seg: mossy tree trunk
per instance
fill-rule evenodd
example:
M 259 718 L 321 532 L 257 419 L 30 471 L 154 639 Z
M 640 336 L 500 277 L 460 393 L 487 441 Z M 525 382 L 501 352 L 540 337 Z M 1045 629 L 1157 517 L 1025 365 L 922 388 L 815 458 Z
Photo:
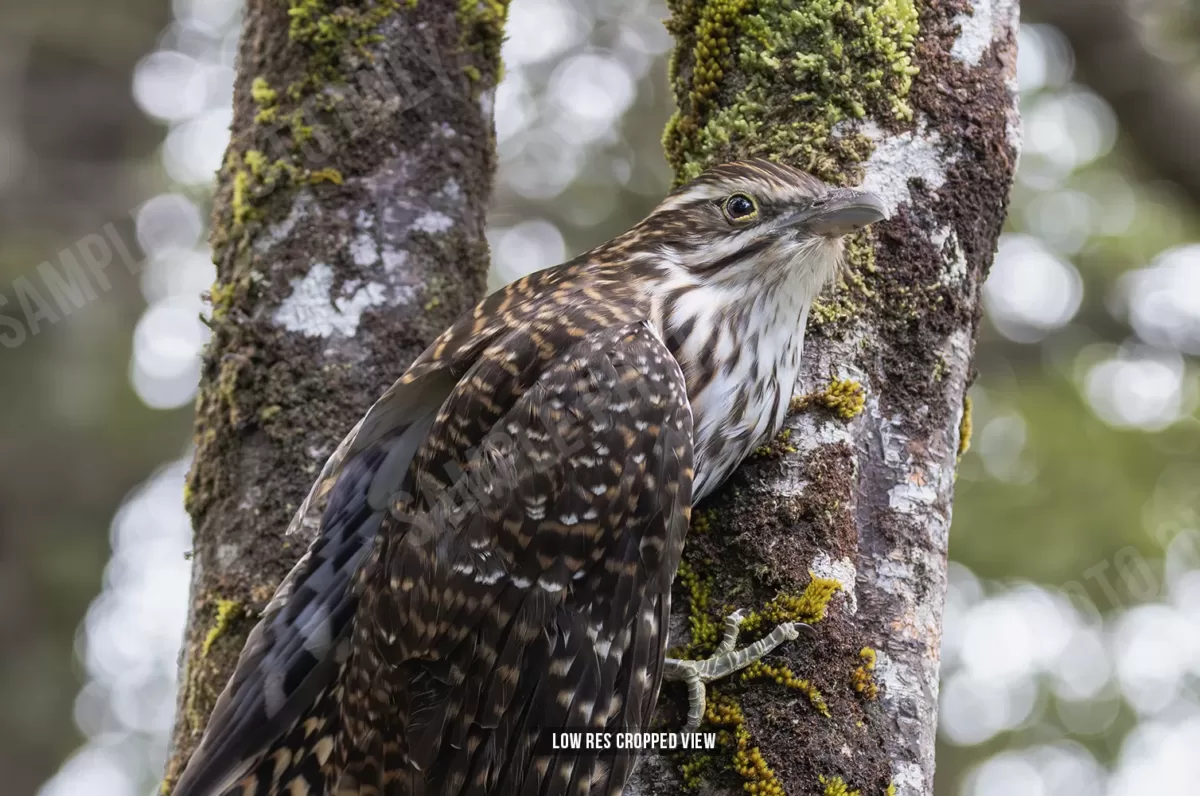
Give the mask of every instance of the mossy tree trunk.
M 682 181 L 713 162 L 749 155 L 776 157 L 834 182 L 865 185 L 883 196 L 894 215 L 849 247 L 846 274 L 811 312 L 803 371 L 787 432 L 740 470 L 731 483 L 697 511 L 677 585 L 675 629 L 685 655 L 698 656 L 711 650 L 722 615 L 737 607 L 756 611 L 744 626 L 752 639 L 783 618 L 812 621 L 816 633 L 779 649 L 764 665 L 710 689 L 708 722 L 724 730 L 716 755 L 646 759 L 630 794 L 677 794 L 682 781 L 702 793 L 922 795 L 932 794 L 942 610 L 956 460 L 970 433 L 965 398 L 980 311 L 979 294 L 1001 229 L 1020 140 L 1015 91 L 1017 0 L 672 0 L 670 27 L 677 40 L 671 75 L 679 108 L 664 137 L 669 159 Z
M 256 615 L 309 541 L 281 535 L 326 457 L 367 408 L 441 329 L 483 296 L 488 258 L 483 223 L 495 165 L 491 104 L 507 0 L 338 0 L 248 0 L 240 45 L 232 139 L 218 182 L 211 239 L 219 278 L 212 290 L 212 341 L 206 356 L 198 408 L 195 457 L 185 496 L 195 529 L 191 612 L 185 638 L 176 728 L 164 786 L 167 793 L 192 751 Z

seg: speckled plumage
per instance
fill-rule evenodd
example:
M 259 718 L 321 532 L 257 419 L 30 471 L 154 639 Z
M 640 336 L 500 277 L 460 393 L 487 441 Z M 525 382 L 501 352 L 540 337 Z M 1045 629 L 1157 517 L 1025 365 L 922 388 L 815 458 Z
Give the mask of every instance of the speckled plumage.
M 177 796 L 342 794 L 504 796 L 520 794 L 620 794 L 636 758 L 533 753 L 542 728 L 587 727 L 637 731 L 650 721 L 662 674 L 671 590 L 694 500 L 717 486 L 752 449 L 781 426 L 798 370 L 808 304 L 836 269 L 842 234 L 882 215 L 874 203 L 784 166 L 753 160 L 717 167 L 676 192 L 631 231 L 561 266 L 530 275 L 495 293 L 441 335 L 364 417 L 329 460 L 292 524 L 315 531 L 315 541 L 278 591 L 250 638 L 193 759 L 175 790 Z

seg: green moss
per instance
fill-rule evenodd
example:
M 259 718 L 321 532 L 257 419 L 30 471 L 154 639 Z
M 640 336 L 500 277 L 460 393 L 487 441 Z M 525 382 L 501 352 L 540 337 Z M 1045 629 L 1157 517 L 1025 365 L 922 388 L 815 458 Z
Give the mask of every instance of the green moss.
M 736 744 L 733 763 L 734 771 L 744 780 L 743 791 L 756 796 L 785 796 L 785 792 L 773 769 L 769 767 L 759 747 L 752 744 L 750 734 L 744 726 L 739 726 L 734 732 Z
M 267 158 L 261 151 L 255 150 L 247 150 L 243 156 L 243 161 L 250 171 L 251 175 L 257 178 L 261 178 L 267 165 Z
M 276 117 L 276 106 L 278 99 L 278 95 L 263 76 L 257 76 L 251 83 L 251 97 L 258 109 L 255 118 L 255 123 L 264 124 L 274 122 Z
M 840 776 L 826 777 L 822 775 L 818 778 L 823 788 L 822 792 L 823 796 L 860 796 L 860 790 L 855 790 L 850 788 Z
M 254 122 L 257 127 L 234 141 L 270 142 L 274 147 L 269 158 L 261 152 L 231 150 L 226 166 L 227 202 L 213 223 L 212 243 L 217 260 L 222 260 L 225 246 L 243 247 L 269 215 L 266 202 L 283 186 L 343 184 L 345 174 L 335 166 L 307 171 L 302 147 L 315 137 L 315 128 L 346 96 L 336 87 L 346 85 L 356 73 L 374 66 L 387 23 L 398 14 L 417 5 L 416 0 L 363 0 L 351 4 L 332 0 L 286 0 L 288 53 L 278 58 L 287 64 L 281 75 L 257 75 L 246 89 L 255 109 Z M 507 0 L 460 0 L 455 10 L 464 50 L 475 56 L 464 60 L 482 77 L 496 72 L 508 4 Z M 385 108 L 379 113 L 393 113 Z
M 877 291 L 871 286 L 871 281 L 878 273 L 875 261 L 875 249 L 869 233 L 861 233 L 846 239 L 844 259 L 845 263 L 835 283 L 814 301 L 810 310 L 810 318 L 813 324 L 828 334 L 849 327 L 863 313 L 863 309 L 878 302 L 879 298 Z
M 228 201 L 213 223 L 212 243 L 216 259 L 221 260 L 226 246 L 243 247 L 270 214 L 266 204 L 284 186 L 343 184 L 346 174 L 334 166 L 309 171 L 305 166 L 304 146 L 316 136 L 315 128 L 346 99 L 339 87 L 349 83 L 355 74 L 376 64 L 378 45 L 391 18 L 417 5 L 416 0 L 363 0 L 351 4 L 333 0 L 287 0 L 287 39 L 286 68 L 279 77 L 256 76 L 247 87 L 257 129 L 234 140 L 272 143 L 271 157 L 252 149 L 243 153 L 234 148 L 226 160 Z M 466 65 L 474 71 L 481 90 L 496 81 L 485 79 L 496 72 L 509 0 L 459 0 L 456 9 Z M 390 105 L 377 111 L 386 115 L 395 112 Z M 355 112 L 376 112 L 372 106 Z
M 293 145 L 297 147 L 311 140 L 314 135 L 313 126 L 305 122 L 305 113 L 303 107 L 296 107 L 284 117 L 285 125 L 292 139 Z
M 844 168 L 864 159 L 872 149 L 869 140 L 858 134 L 835 135 L 837 123 L 868 116 L 906 120 L 913 116 L 906 99 L 916 70 L 911 58 L 919 28 L 914 0 L 884 0 L 870 4 L 848 0 L 811 0 L 801 5 L 773 0 L 670 0 L 669 28 L 681 43 L 670 67 L 679 109 L 668 125 L 663 142 L 679 183 L 693 178 L 708 165 L 736 156 L 761 155 L 789 161 L 830 181 L 845 181 Z M 738 79 L 726 78 L 735 66 Z
M 217 282 L 211 286 L 209 293 L 209 300 L 212 307 L 212 316 L 214 320 L 218 320 L 222 319 L 226 316 L 231 305 L 235 290 L 234 285 Z
M 710 754 L 699 754 L 682 761 L 679 766 L 680 776 L 684 790 L 698 790 L 703 783 L 705 776 L 714 766 L 715 758 Z
M 188 725 L 192 732 L 197 733 L 203 728 L 207 715 L 207 710 L 201 711 L 198 705 L 200 701 L 199 693 L 203 686 L 203 678 L 198 676 L 198 669 L 190 669 L 186 681 L 186 695 L 184 708 L 187 719 Z
M 231 633 L 235 624 L 247 615 L 243 603 L 233 599 L 213 598 L 208 603 L 215 608 L 214 623 L 201 640 L 192 642 L 183 684 L 184 694 L 183 709 L 189 729 L 196 734 L 202 729 L 218 695 L 220 684 L 211 677 L 213 666 L 221 665 L 208 659 L 223 638 L 230 635 L 230 643 L 221 645 L 222 656 L 227 652 L 231 654 L 241 647 L 244 639 L 240 635 Z
M 318 56 L 318 65 L 326 79 L 341 76 L 336 71 L 345 55 L 341 50 L 349 44 L 363 57 L 371 59 L 366 47 L 380 39 L 376 29 L 402 6 L 395 0 L 376 0 L 361 10 L 338 4 L 332 7 L 324 0 L 289 0 L 289 39 L 295 43 L 309 45 Z
M 719 730 L 718 744 L 733 753 L 728 766 L 743 780 L 743 788 L 747 793 L 783 796 L 782 785 L 745 728 L 743 714 L 737 700 L 710 687 L 704 719 L 706 724 Z M 742 635 L 752 635 L 764 632 L 783 622 L 817 623 L 823 619 L 829 601 L 841 587 L 837 581 L 814 577 L 801 595 L 778 595 L 758 610 L 750 612 L 741 623 Z M 680 565 L 678 577 L 690 602 L 689 619 L 692 629 L 693 643 L 686 651 L 693 658 L 701 658 L 712 652 L 721 632 L 710 611 L 712 579 L 701 580 L 686 562 Z M 775 666 L 759 661 L 746 668 L 740 676 L 740 682 L 771 681 L 800 692 L 822 716 L 829 717 L 830 711 L 820 691 L 809 681 L 798 677 L 786 666 Z M 686 789 L 697 789 L 705 775 L 715 767 L 709 756 L 690 756 L 681 764 L 680 772 Z
M 692 533 L 706 534 L 711 530 L 717 518 L 717 513 L 716 509 L 708 509 L 698 512 L 693 512 L 690 525 L 690 529 Z
M 821 404 L 835 413 L 844 420 L 849 420 L 861 414 L 865 406 L 865 390 L 859 382 L 851 380 L 835 380 L 822 395 L 820 399 Z
M 935 382 L 941 382 L 945 377 L 948 371 L 948 367 L 946 359 L 944 355 L 938 354 L 935 361 L 932 375 Z
M 500 54 L 510 0 L 459 0 L 456 14 L 460 32 L 460 45 L 464 51 L 476 56 L 479 63 L 501 65 Z M 484 76 L 477 64 L 464 65 L 464 72 L 473 85 L 479 83 Z M 500 81 L 501 75 L 497 73 L 496 84 Z
M 348 75 L 374 59 L 367 46 L 379 40 L 377 31 L 402 5 L 396 0 L 371 0 L 353 7 L 320 0 L 289 0 L 288 10 L 291 69 L 286 73 L 296 77 L 282 89 L 274 88 L 265 76 L 255 76 L 248 89 L 255 108 L 254 125 L 271 130 L 257 130 L 251 140 L 278 142 L 280 150 L 274 160 L 255 148 L 240 153 L 231 148 L 224 169 L 230 180 L 229 214 L 214 221 L 212 244 L 218 260 L 225 245 L 243 246 L 263 219 L 265 202 L 282 186 L 327 183 L 342 184 L 343 176 L 335 167 L 309 171 L 303 167 L 301 146 L 315 136 L 309 114 L 332 110 L 336 95 L 326 89 L 346 82 Z
M 861 414 L 865 406 L 865 390 L 859 382 L 852 380 L 835 380 L 823 391 L 793 398 L 789 411 L 798 412 L 814 406 L 821 406 L 835 413 L 838 417 L 848 421 Z
M 295 180 L 297 176 L 306 173 L 292 164 L 289 159 L 280 159 L 270 163 L 264 152 L 254 149 L 250 149 L 241 154 L 231 150 L 227 155 L 223 171 L 232 174 L 229 204 L 229 209 L 232 220 L 232 229 L 222 232 L 214 228 L 214 248 L 218 248 L 231 241 L 240 242 L 245 238 L 247 225 L 262 219 L 261 206 L 267 197 L 279 187 Z
M 251 185 L 251 172 L 240 170 L 234 175 L 232 190 L 231 207 L 235 228 L 244 226 L 247 221 L 253 217 L 254 211 L 249 200 Z
M 890 782 L 886 788 L 884 796 L 896 796 L 896 788 L 894 782 Z
M 227 358 L 221 362 L 215 382 L 215 393 L 220 405 L 226 413 L 226 420 L 235 428 L 240 425 L 244 417 L 242 405 L 238 398 L 242 397 L 239 388 L 239 381 L 241 377 L 243 364 L 239 358 Z
M 251 87 L 251 95 L 256 104 L 262 107 L 274 105 L 277 99 L 277 92 L 271 88 L 265 77 L 259 76 L 253 79 Z
M 688 97 L 696 114 L 705 113 L 714 107 L 718 87 L 733 59 L 731 44 L 737 34 L 737 26 L 739 19 L 751 5 L 751 0 L 714 0 L 703 5 L 695 29 L 695 45 L 693 51 L 693 67 L 692 86 Z
M 691 640 L 687 646 L 676 651 L 673 657 L 687 659 L 702 659 L 714 650 L 719 639 L 721 628 L 712 615 L 710 604 L 713 581 L 711 577 L 702 578 L 687 561 L 680 563 L 677 573 L 677 581 L 682 587 L 688 603 L 687 608 Z
M 207 709 L 203 711 L 198 707 L 200 700 L 199 693 L 203 686 L 203 678 L 199 677 L 194 670 L 189 672 L 186 685 L 187 693 L 184 707 L 189 727 L 193 733 L 197 733 L 202 729 L 207 717 Z
M 811 579 L 804 592 L 798 595 L 779 594 L 759 610 L 750 612 L 741 623 L 742 633 L 753 634 L 768 632 L 777 625 L 787 622 L 799 622 L 807 624 L 814 624 L 823 620 L 828 604 L 841 588 L 840 581 L 811 575 Z
M 806 696 L 812 706 L 823 716 L 829 719 L 831 715 L 828 706 L 819 690 L 808 680 L 796 677 L 790 668 L 783 666 L 777 666 L 769 665 L 760 660 L 753 663 L 745 668 L 740 675 L 740 679 L 744 682 L 767 680 L 799 692 Z
M 325 182 L 331 183 L 337 185 L 342 185 L 344 181 L 341 172 L 333 168 L 327 168 L 309 172 L 306 176 L 306 181 L 310 184 L 317 184 Z
M 785 428 L 770 442 L 755 449 L 753 456 L 759 458 L 776 459 L 788 454 L 796 453 L 798 449 L 790 442 L 792 433 L 791 429 Z
M 957 452 L 957 457 L 959 461 L 970 448 L 973 429 L 972 404 L 972 400 L 970 396 L 964 396 L 963 403 L 963 411 L 959 429 L 960 437 Z
M 296 165 L 294 156 L 290 155 L 271 161 L 261 150 L 249 149 L 240 155 L 235 151 L 229 151 L 224 169 L 232 173 L 229 206 L 233 229 L 224 230 L 214 229 L 214 250 L 230 242 L 243 244 L 249 232 L 248 225 L 263 220 L 262 208 L 267 199 L 277 190 L 288 185 L 329 183 L 342 184 L 342 174 L 335 169 L 327 168 L 311 172 Z
M 760 796 L 785 796 L 782 786 L 774 772 L 766 762 L 759 748 L 753 744 L 749 731 L 745 727 L 744 715 L 740 706 L 732 697 L 714 692 L 707 702 L 704 720 L 708 725 L 718 729 L 718 744 L 723 748 L 732 751 L 731 769 L 743 780 L 743 791 Z
M 245 613 L 242 604 L 235 600 L 219 599 L 216 602 L 216 617 L 215 622 L 206 635 L 201 650 L 201 658 L 206 658 L 214 645 L 228 630 L 233 621 Z
M 873 675 L 877 660 L 877 654 L 875 650 L 869 647 L 864 647 L 859 653 L 861 664 L 855 668 L 852 677 L 852 683 L 855 691 L 867 699 L 874 700 L 878 695 L 879 689 Z

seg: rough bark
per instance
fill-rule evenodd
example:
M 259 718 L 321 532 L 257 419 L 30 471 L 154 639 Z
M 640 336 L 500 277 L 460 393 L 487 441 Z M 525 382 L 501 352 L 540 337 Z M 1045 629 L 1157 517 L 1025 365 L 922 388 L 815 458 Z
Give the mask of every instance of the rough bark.
M 819 0 L 674 0 L 670 26 L 678 41 L 671 74 L 680 109 L 664 137 L 669 159 L 682 180 L 712 162 L 745 155 L 776 156 L 833 181 L 865 185 L 881 194 L 894 211 L 892 218 L 850 246 L 845 278 L 812 311 L 795 412 L 785 437 L 766 447 L 697 513 L 676 588 L 676 641 L 689 641 L 682 653 L 700 656 L 711 646 L 721 615 L 736 607 L 757 611 L 752 637 L 780 618 L 818 619 L 813 636 L 785 646 L 767 660 L 770 668 L 710 688 L 710 724 L 722 729 L 722 745 L 713 755 L 647 758 L 629 794 L 678 793 L 681 779 L 701 793 L 849 794 L 914 796 L 932 794 L 941 624 L 955 464 L 969 421 L 963 413 L 979 316 L 979 293 L 1000 231 L 1019 143 L 1015 90 L 1016 0 Z M 831 580 L 842 587 L 829 602 Z
M 182 656 L 182 676 L 175 734 L 163 792 L 168 792 L 191 753 L 258 611 L 310 540 L 282 537 L 284 529 L 326 457 L 371 403 L 443 327 L 483 296 L 488 256 L 483 226 L 494 166 L 491 99 L 496 81 L 506 0 L 400 2 L 385 0 L 327 3 L 320 0 L 249 0 L 239 53 L 232 140 L 218 182 L 211 237 L 219 278 L 212 290 L 212 330 L 197 410 L 196 453 L 185 496 L 195 529 L 191 611 Z

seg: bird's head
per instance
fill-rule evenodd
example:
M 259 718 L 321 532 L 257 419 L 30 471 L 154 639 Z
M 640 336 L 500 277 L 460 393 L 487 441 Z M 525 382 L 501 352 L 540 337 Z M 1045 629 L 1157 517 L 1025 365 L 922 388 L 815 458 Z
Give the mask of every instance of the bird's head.
M 844 236 L 888 216 L 882 201 L 870 192 L 834 187 L 796 168 L 763 160 L 745 160 L 716 165 L 669 195 L 645 220 L 631 231 L 639 240 L 639 248 L 655 252 L 661 262 L 681 277 L 707 284 L 753 291 L 774 285 L 804 283 L 814 295 L 835 273 L 841 258 Z

